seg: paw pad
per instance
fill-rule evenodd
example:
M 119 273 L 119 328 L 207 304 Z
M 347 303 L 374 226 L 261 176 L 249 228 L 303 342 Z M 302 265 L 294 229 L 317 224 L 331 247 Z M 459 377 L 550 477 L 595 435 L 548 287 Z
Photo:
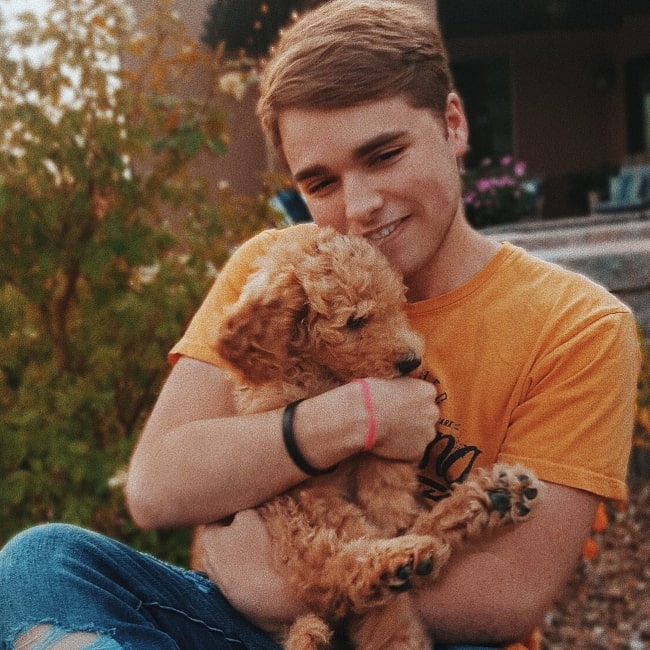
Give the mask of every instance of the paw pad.
M 497 475 L 496 486 L 487 492 L 493 509 L 502 519 L 509 515 L 513 518 L 525 518 L 531 511 L 530 504 L 538 495 L 538 489 L 534 485 L 535 479 L 527 474 L 510 472 L 501 469 Z
M 537 489 L 532 487 L 529 487 L 524 489 L 523 493 L 525 498 L 529 500 L 532 500 L 536 498 L 538 494 L 538 490 Z
M 488 495 L 492 504 L 493 509 L 497 512 L 503 517 L 509 511 L 510 507 L 510 495 L 508 492 L 500 491 L 489 491 Z
M 529 514 L 530 512 L 530 508 L 524 504 L 522 503 L 517 503 L 516 505 L 519 516 L 523 517 Z
M 411 589 L 413 586 L 412 578 L 416 576 L 421 577 L 426 576 L 433 572 L 434 564 L 432 558 L 427 558 L 418 562 L 414 567 L 411 563 L 402 565 L 393 573 L 394 577 L 398 582 L 389 585 L 389 589 L 394 593 L 400 593 Z
M 407 564 L 402 566 L 397 570 L 396 575 L 400 580 L 408 580 L 411 576 L 412 571 L 411 566 Z
M 432 572 L 434 567 L 432 558 L 427 559 L 422 561 L 417 564 L 416 569 L 416 574 L 419 576 L 424 576 L 428 575 Z

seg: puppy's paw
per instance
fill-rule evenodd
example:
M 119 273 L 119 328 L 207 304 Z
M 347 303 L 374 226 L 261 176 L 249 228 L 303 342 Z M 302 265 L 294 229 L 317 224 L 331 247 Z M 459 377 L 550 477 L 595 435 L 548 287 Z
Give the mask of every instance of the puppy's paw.
M 490 501 L 492 510 L 505 522 L 518 522 L 527 519 L 541 491 L 541 484 L 531 471 L 521 466 L 512 466 L 501 464 L 497 464 L 485 474 L 481 481 L 486 491 Z
M 433 572 L 434 566 L 434 562 L 432 554 L 425 552 L 420 559 L 410 559 L 405 563 L 399 566 L 396 571 L 382 574 L 382 579 L 391 591 L 397 593 L 411 589 L 414 585 L 414 581 L 422 577 L 428 576 Z
M 367 559 L 356 582 L 358 591 L 355 608 L 357 612 L 391 601 L 395 596 L 416 586 L 419 582 L 437 572 L 448 558 L 449 550 L 445 544 L 428 537 L 416 535 L 407 535 L 387 540 L 376 540 L 368 550 Z

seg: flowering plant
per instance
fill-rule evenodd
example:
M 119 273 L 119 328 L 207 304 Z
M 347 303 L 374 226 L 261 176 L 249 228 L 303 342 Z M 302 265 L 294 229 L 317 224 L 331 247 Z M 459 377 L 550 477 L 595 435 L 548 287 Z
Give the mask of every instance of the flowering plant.
M 468 220 L 475 226 L 479 227 L 502 223 L 517 221 L 523 216 L 535 212 L 535 202 L 539 189 L 539 182 L 527 176 L 527 167 L 525 162 L 516 160 L 511 156 L 504 156 L 496 165 L 489 157 L 483 160 L 477 169 L 462 171 L 464 186 L 464 201 Z
M 227 71 L 218 78 L 218 88 L 223 93 L 232 96 L 238 101 L 242 100 L 249 86 L 256 84 L 259 79 L 258 71 L 254 61 L 246 57 L 239 57 L 239 59 L 231 61 L 226 64 Z

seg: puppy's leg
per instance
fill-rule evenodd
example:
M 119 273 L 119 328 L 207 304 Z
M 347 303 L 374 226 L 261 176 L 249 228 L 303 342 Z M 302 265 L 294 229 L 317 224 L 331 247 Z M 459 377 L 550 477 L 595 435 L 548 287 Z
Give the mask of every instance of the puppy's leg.
M 533 506 L 541 491 L 541 484 L 531 471 L 521 466 L 512 466 L 498 464 L 489 469 L 479 470 L 464 483 L 455 487 L 450 496 L 440 502 L 431 510 L 420 515 L 411 532 L 422 535 L 430 535 L 446 539 L 452 546 L 464 539 L 475 537 L 486 531 L 499 528 L 506 524 L 522 522 L 529 518 Z
M 271 538 L 274 567 L 288 582 L 296 596 L 310 611 L 323 615 L 328 621 L 342 619 L 350 610 L 352 600 L 347 593 L 347 581 L 340 576 L 356 575 L 367 556 L 368 537 L 356 541 L 352 547 L 348 538 L 337 530 L 323 525 L 315 525 L 312 512 L 308 515 L 297 500 L 285 494 L 263 505 L 260 510 Z M 406 560 L 402 558 L 399 563 L 406 564 Z M 339 505 L 331 502 L 332 509 Z
M 407 595 L 403 594 L 384 606 L 375 608 L 360 616 L 351 620 L 349 626 L 349 636 L 356 650 L 428 650 L 432 647 L 430 639 L 418 614 Z
M 415 582 L 437 573 L 437 568 L 447 561 L 451 550 L 446 543 L 428 536 L 407 535 L 387 540 L 355 540 L 339 548 L 323 565 L 319 574 L 311 577 L 312 582 L 308 589 L 307 603 L 315 612 L 328 608 L 330 613 L 328 620 L 338 620 L 351 613 L 359 614 L 389 602 L 403 592 L 413 587 Z
M 445 562 L 450 553 L 446 544 L 428 536 L 407 535 L 391 539 L 374 539 L 376 531 L 355 540 L 335 529 L 314 525 L 314 520 L 302 508 L 302 504 L 292 497 L 285 495 L 263 505 L 260 510 L 272 540 L 273 559 L 277 571 L 286 578 L 295 594 L 309 610 L 323 616 L 328 622 L 340 620 L 352 612 L 360 612 L 389 601 L 403 591 L 412 587 L 414 581 L 431 573 Z M 344 508 L 346 504 L 330 503 L 331 508 Z
M 332 630 L 324 620 L 315 614 L 306 614 L 298 618 L 291 626 L 283 645 L 284 650 L 321 650 L 329 646 L 332 636 Z

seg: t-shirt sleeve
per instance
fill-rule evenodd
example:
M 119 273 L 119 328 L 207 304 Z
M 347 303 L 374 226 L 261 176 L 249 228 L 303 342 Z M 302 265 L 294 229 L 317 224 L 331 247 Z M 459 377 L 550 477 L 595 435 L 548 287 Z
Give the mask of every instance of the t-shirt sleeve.
M 622 307 L 620 311 L 595 316 L 591 322 L 581 324 L 561 336 L 535 364 L 527 377 L 523 399 L 512 412 L 510 425 L 499 456 L 502 462 L 521 462 L 536 470 L 544 480 L 563 484 L 614 499 L 625 499 L 627 495 L 626 478 L 632 436 L 640 355 L 636 324 L 631 313 Z
M 169 352 L 168 359 L 173 364 L 183 355 L 218 366 L 223 365 L 213 346 L 221 319 L 226 308 L 236 302 L 249 275 L 254 272 L 258 258 L 263 255 L 280 231 L 267 230 L 253 237 L 236 250 L 221 270 L 206 297 L 191 321 L 183 336 Z

